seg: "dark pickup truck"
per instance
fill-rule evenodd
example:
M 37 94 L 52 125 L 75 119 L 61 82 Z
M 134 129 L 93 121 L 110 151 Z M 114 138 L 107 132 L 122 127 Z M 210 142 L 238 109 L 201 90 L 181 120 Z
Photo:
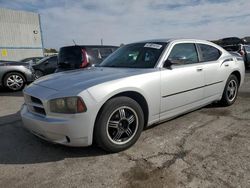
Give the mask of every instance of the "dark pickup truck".
M 223 48 L 230 52 L 234 52 L 240 54 L 244 60 L 245 64 L 245 67 L 248 68 L 250 67 L 250 45 L 238 44 L 230 44 L 232 45 L 228 45 L 222 46 Z

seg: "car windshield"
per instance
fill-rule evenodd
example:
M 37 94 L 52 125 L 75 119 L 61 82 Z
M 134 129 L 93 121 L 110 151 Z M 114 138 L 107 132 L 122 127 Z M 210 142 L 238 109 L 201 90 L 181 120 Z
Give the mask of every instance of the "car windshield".
M 167 43 L 159 42 L 149 42 L 145 43 L 137 43 L 126 45 L 120 48 L 113 53 L 104 60 L 100 65 L 102 67 L 114 67 L 135 68 L 154 68 L 161 54 Z
M 36 63 L 36 65 L 41 63 L 49 59 L 51 56 L 46 56 L 48 57 L 45 57 L 40 60 Z

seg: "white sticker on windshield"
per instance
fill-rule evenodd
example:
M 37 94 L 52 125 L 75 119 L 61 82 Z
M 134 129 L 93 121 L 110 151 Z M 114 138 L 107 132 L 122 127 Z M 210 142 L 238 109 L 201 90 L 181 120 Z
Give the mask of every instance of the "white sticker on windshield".
M 147 43 L 143 46 L 146 47 L 158 49 L 160 49 L 162 46 L 163 45 L 151 43 Z

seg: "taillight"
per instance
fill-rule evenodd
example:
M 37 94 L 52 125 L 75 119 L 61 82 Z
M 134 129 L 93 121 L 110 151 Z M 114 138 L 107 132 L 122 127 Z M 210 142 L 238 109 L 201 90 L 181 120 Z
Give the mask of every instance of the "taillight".
M 242 50 L 241 49 L 239 53 L 243 56 L 245 55 L 245 52 Z
M 83 59 L 81 64 L 80 67 L 80 68 L 84 68 L 88 66 L 89 63 L 88 60 L 87 54 L 85 49 L 82 49 L 82 59 Z

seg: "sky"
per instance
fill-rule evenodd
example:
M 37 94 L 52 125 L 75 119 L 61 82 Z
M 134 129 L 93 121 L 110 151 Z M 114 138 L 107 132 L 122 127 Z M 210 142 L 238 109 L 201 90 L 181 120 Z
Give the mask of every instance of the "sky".
M 250 5 L 250 0 L 244 0 L 172 0 L 0 0 L 0 7 L 35 12 L 40 13 L 44 44 L 48 48 L 57 48 L 67 45 L 73 45 L 73 40 L 78 44 L 100 44 L 101 38 L 103 39 L 103 43 L 107 45 L 116 45 L 125 44 L 142 40 L 162 38 L 194 38 L 212 40 L 233 36 L 240 37 L 250 36 L 250 13 L 249 9 Z

